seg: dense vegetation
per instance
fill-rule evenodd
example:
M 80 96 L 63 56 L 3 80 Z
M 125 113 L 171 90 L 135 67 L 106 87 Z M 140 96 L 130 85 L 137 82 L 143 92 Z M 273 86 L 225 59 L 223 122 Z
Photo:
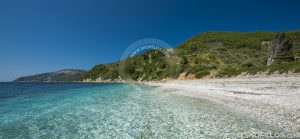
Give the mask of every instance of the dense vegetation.
M 279 60 L 275 63 L 269 66 L 266 65 L 268 56 L 268 47 L 264 46 L 262 42 L 274 41 L 272 40 L 278 39 L 278 33 L 268 32 L 255 32 L 247 33 L 225 32 L 210 32 L 201 34 L 193 37 L 175 48 L 178 56 L 180 56 L 183 61 L 182 72 L 190 73 L 200 75 L 196 77 L 200 77 L 211 74 L 211 70 L 215 69 L 217 72 L 216 77 L 235 76 L 240 74 L 244 72 L 252 74 L 255 74 L 260 71 L 267 71 L 271 73 L 277 71 L 281 72 L 286 72 L 291 71 L 298 72 L 300 67 L 299 66 L 299 53 L 300 35 L 300 31 L 293 31 L 291 32 L 286 32 L 282 36 L 289 41 L 292 45 L 290 50 L 279 53 L 277 57 L 281 55 L 285 56 L 288 55 L 292 55 L 292 59 L 289 61 L 281 61 Z
M 122 77 L 127 79 L 143 81 L 152 80 L 161 80 L 165 78 L 177 78 L 181 74 L 186 77 L 201 78 L 206 76 L 211 78 L 216 77 L 229 77 L 238 75 L 242 73 L 249 74 L 255 74 L 259 72 L 265 72 L 270 73 L 277 72 L 281 73 L 290 72 L 300 72 L 300 64 L 299 60 L 300 54 L 300 31 L 291 31 L 282 33 L 276 32 L 266 32 L 262 31 L 258 32 L 208 32 L 197 35 L 191 38 L 174 48 L 171 57 L 166 58 L 163 54 L 155 50 L 150 51 L 140 55 L 123 60 L 119 62 L 108 64 L 101 64 L 94 67 L 88 72 L 84 74 L 83 78 L 94 80 L 98 79 L 105 80 L 119 80 L 120 66 L 125 65 L 121 71 L 125 73 Z M 287 43 L 283 45 L 286 47 L 277 53 L 276 60 L 272 65 L 267 66 L 268 53 L 269 49 L 264 43 L 279 41 L 279 44 L 283 39 Z
M 80 80 L 95 81 L 118 81 L 122 78 L 128 80 L 139 81 L 160 80 L 168 78 L 201 78 L 206 77 L 210 78 L 219 77 L 229 77 L 241 74 L 256 74 L 259 72 L 273 73 L 274 72 L 284 73 L 289 72 L 300 72 L 300 31 L 274 32 L 258 31 L 260 32 L 209 32 L 200 34 L 192 37 L 174 48 L 168 57 L 162 51 L 156 50 L 147 51 L 138 55 L 114 63 L 97 65 L 87 72 L 68 75 L 52 76 L 56 74 L 50 74 L 48 73 L 35 76 L 34 81 L 47 81 L 51 76 L 51 80 L 60 81 L 76 81 Z M 270 56 L 270 46 L 281 46 L 273 52 L 273 57 Z M 19 80 L 16 81 L 31 80 L 31 77 L 17 79 Z M 272 58 L 273 63 L 267 66 L 267 60 Z
M 135 81 L 140 80 L 138 81 L 151 80 L 159 80 L 170 77 L 174 77 L 176 74 L 176 70 L 175 63 L 172 63 L 175 61 L 174 56 L 170 57 L 166 57 L 163 52 L 162 52 L 158 50 L 151 50 L 139 55 L 132 57 L 126 59 L 116 63 L 104 64 L 97 65 L 84 75 L 84 79 L 89 79 L 94 80 L 98 79 L 103 80 L 118 80 L 121 78 L 130 81 L 130 80 Z

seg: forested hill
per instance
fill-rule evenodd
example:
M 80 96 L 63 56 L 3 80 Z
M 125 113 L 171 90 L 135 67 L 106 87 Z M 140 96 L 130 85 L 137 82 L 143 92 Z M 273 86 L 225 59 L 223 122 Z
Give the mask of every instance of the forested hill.
M 73 69 L 63 69 L 65 70 L 61 70 L 53 72 L 39 74 L 23 77 L 21 77 L 15 80 L 15 82 L 67 82 L 78 81 L 82 80 L 82 73 L 87 72 L 83 70 Z
M 300 65 L 299 61 L 300 53 L 300 31 L 276 32 L 270 32 L 261 31 L 257 32 L 212 32 L 202 33 L 192 37 L 186 41 L 175 47 L 172 55 L 173 59 L 177 59 L 179 62 L 179 66 L 178 74 L 174 75 L 170 70 L 170 66 L 164 56 L 157 51 L 151 51 L 141 55 L 132 58 L 126 59 L 126 66 L 125 71 L 128 78 L 141 81 L 156 80 L 161 80 L 167 78 L 192 79 L 206 77 L 204 78 L 226 77 L 235 76 L 241 74 L 255 74 L 258 72 L 265 72 L 269 73 L 276 72 L 282 73 L 287 72 L 300 72 Z M 119 81 L 119 68 L 120 62 L 97 65 L 83 75 L 83 79 L 87 81 Z
M 44 82 L 61 81 L 67 82 L 70 81 L 102 81 L 106 82 L 119 81 L 122 79 L 129 79 L 135 81 L 144 81 L 161 80 L 170 78 L 177 79 L 215 78 L 228 77 L 236 76 L 242 74 L 255 74 L 259 72 L 270 73 L 279 72 L 277 73 L 300 72 L 300 31 L 279 32 L 267 32 L 263 31 L 255 32 L 209 32 L 196 35 L 176 46 L 168 58 L 161 51 L 155 50 L 148 51 L 142 54 L 109 64 L 100 64 L 95 66 L 87 72 L 80 70 L 64 70 L 56 72 L 47 73 L 24 77 L 20 78 L 14 81 Z M 122 71 L 120 75 L 120 67 L 123 67 Z

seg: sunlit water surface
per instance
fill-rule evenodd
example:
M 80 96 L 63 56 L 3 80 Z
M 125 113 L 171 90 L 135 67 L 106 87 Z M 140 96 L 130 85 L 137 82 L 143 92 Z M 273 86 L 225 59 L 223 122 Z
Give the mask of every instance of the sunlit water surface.
M 180 96 L 166 92 L 162 92 L 157 89 L 141 85 L 119 84 L 77 84 L 55 83 L 41 83 L 37 84 L 29 83 L 0 83 L 0 138 L 100 138 L 233 138 L 238 137 L 243 133 L 249 133 L 270 132 L 275 130 L 270 127 L 265 125 L 227 111 L 220 106 L 200 99 Z

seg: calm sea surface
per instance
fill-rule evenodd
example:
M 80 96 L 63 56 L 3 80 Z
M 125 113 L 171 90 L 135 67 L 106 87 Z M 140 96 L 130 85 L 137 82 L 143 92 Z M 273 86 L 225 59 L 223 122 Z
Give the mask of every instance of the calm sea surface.
M 157 89 L 141 85 L 121 84 L 101 84 L 57 83 L 0 83 L 0 138 L 71 138 L 69 139 L 81 138 L 166 138 L 232 138 L 251 133 L 262 133 L 274 132 L 273 128 L 227 111 L 220 106 L 200 99 L 180 96 L 166 92 L 162 92 Z

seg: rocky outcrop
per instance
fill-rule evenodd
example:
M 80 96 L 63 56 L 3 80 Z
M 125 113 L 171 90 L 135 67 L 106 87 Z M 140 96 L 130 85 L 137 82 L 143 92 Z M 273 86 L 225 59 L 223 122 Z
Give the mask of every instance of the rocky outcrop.
M 268 54 L 267 65 L 270 65 L 274 63 L 289 62 L 294 60 L 293 52 L 292 51 L 293 43 L 288 39 L 286 37 L 284 33 L 279 33 L 281 34 L 277 34 L 275 39 L 272 41 L 262 42 L 262 46 L 263 45 L 267 46 L 268 50 Z

